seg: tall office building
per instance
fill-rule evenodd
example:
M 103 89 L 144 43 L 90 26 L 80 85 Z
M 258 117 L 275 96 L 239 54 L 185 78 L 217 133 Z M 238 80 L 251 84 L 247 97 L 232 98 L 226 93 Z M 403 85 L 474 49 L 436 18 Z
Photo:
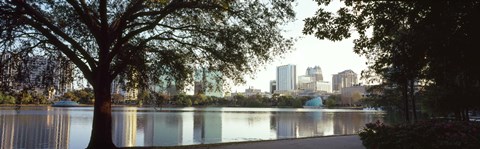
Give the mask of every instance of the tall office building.
M 307 76 L 310 76 L 314 78 L 314 81 L 323 81 L 323 76 L 321 68 L 318 66 L 314 66 L 316 67 L 308 67 L 306 73 Z
M 330 87 L 329 82 L 323 81 L 323 76 L 321 68 L 318 66 L 314 66 L 316 67 L 308 67 L 306 73 L 306 75 L 300 76 L 298 78 L 298 89 L 300 90 L 314 92 L 322 91 L 323 92 L 331 92 L 331 88 Z
M 276 84 L 277 82 L 276 90 L 281 91 L 291 91 L 296 89 L 296 66 L 294 65 L 289 64 L 289 65 L 278 66 L 277 68 L 276 75 Z
M 351 70 L 346 70 L 344 71 L 333 75 L 332 80 L 332 88 L 334 92 L 339 92 L 342 88 L 349 87 L 350 87 L 358 83 L 358 81 L 357 74 Z
M 272 93 L 273 94 L 276 89 L 276 80 L 271 80 L 270 83 L 269 88 L 270 86 L 270 93 Z

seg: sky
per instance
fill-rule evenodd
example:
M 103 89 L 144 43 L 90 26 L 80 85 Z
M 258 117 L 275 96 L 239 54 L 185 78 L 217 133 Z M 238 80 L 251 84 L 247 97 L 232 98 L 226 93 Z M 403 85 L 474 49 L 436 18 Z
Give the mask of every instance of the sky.
M 333 74 L 336 74 L 345 70 L 351 69 L 360 76 L 361 70 L 367 70 L 366 59 L 353 52 L 354 43 L 353 42 L 355 35 L 350 38 L 335 42 L 328 40 L 321 40 L 311 35 L 303 35 L 302 31 L 304 24 L 303 20 L 308 17 L 314 16 L 319 7 L 313 0 L 299 0 L 294 5 L 294 9 L 296 13 L 296 20 L 290 23 L 283 28 L 288 31 L 284 33 L 284 37 L 295 37 L 299 38 L 294 45 L 294 50 L 280 57 L 276 58 L 273 62 L 266 65 L 257 72 L 253 77 L 249 76 L 245 76 L 246 83 L 242 85 L 231 85 L 231 92 L 243 92 L 250 87 L 257 89 L 261 89 L 262 92 L 269 91 L 269 82 L 276 79 L 276 67 L 281 65 L 292 64 L 296 65 L 297 73 L 297 77 L 305 74 L 308 67 L 320 66 L 322 70 L 324 81 L 327 81 L 331 83 Z M 333 1 L 325 10 L 335 11 L 343 5 L 340 1 Z

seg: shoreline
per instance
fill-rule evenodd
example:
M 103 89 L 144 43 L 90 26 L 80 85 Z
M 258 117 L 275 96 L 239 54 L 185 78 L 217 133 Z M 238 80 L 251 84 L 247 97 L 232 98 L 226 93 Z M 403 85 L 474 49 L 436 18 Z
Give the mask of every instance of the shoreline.
M 286 108 L 284 109 L 291 108 L 295 108 L 293 107 L 273 107 L 275 106 L 269 107 L 249 107 L 231 106 L 189 106 L 192 108 L 206 108 L 210 107 L 227 108 Z M 47 107 L 53 105 L 51 104 L 22 104 L 19 106 L 24 107 Z M 362 107 L 330 107 L 332 108 L 323 107 L 323 109 L 352 109 L 361 110 L 364 108 Z M 143 107 L 147 108 L 150 107 L 154 107 L 152 106 L 146 106 L 130 105 L 126 105 L 112 104 L 112 107 Z M 18 106 L 15 104 L 0 104 L 0 107 L 13 107 Z M 162 106 L 162 108 L 188 108 L 190 107 L 174 106 Z M 91 104 L 80 104 L 80 105 L 76 107 L 92 107 L 95 105 Z M 300 109 L 307 109 L 305 108 L 297 108 Z

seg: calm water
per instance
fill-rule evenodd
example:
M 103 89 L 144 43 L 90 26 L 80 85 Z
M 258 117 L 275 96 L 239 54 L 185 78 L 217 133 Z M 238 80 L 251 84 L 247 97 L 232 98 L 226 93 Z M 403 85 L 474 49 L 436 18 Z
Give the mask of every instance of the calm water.
M 347 134 L 356 134 L 366 123 L 378 120 L 383 121 L 384 113 L 371 111 L 330 109 L 296 109 L 262 108 L 166 108 L 156 111 L 152 108 L 120 107 L 113 107 L 113 142 L 118 146 L 168 146 L 242 141 L 259 140 L 269 140 L 274 139 Z M 17 112 L 11 107 L 0 107 L 0 148 L 54 148 L 65 149 L 70 148 L 74 149 L 86 147 L 90 137 L 93 114 L 93 107 L 66 108 L 44 107 L 24 107 Z

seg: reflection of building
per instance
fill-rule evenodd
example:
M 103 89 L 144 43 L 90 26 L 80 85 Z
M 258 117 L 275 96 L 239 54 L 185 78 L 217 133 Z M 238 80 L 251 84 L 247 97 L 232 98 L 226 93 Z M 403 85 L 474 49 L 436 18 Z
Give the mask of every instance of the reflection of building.
M 296 113 L 282 113 L 277 116 L 276 127 L 277 138 L 279 139 L 286 138 L 294 138 L 298 137 L 298 124 L 297 122 L 298 120 L 295 114 Z
M 297 80 L 296 73 L 296 66 L 294 65 L 289 64 L 289 65 L 278 66 L 277 68 L 276 75 L 276 90 L 281 91 L 292 91 L 296 89 L 296 78 Z
M 198 115 L 194 120 L 194 138 L 195 142 L 210 143 L 218 143 L 222 141 L 222 118 L 221 114 L 217 113 L 206 112 L 201 114 L 202 116 L 198 117 Z
M 358 81 L 357 74 L 351 70 L 346 70 L 344 71 L 333 75 L 332 80 L 332 88 L 333 92 L 338 92 L 343 88 L 352 86 L 356 84 L 357 84 Z
M 146 115 L 145 121 L 144 136 L 144 146 L 171 146 L 180 145 L 182 142 L 183 131 L 182 126 L 183 128 L 182 118 L 177 115 L 173 115 L 170 113 L 162 113 L 158 114 L 152 114 Z
M 30 115 L 26 116 L 11 114 L 0 114 L 0 138 L 2 139 L 0 143 L 0 148 L 44 148 L 65 149 L 69 149 L 70 133 L 70 118 L 68 114 L 60 113 L 54 109 L 53 111 L 48 111 L 47 115 Z
M 368 119 L 366 118 L 372 115 L 370 114 L 364 114 L 345 112 L 338 112 L 334 114 L 333 122 L 334 126 L 334 134 L 354 134 L 364 127 L 366 123 L 373 122 L 372 119 Z
M 195 134 L 194 129 L 197 129 L 194 126 L 194 121 L 197 119 L 194 117 L 194 113 L 188 112 L 161 112 L 163 113 L 149 114 L 145 115 L 143 119 L 144 131 L 144 146 L 168 146 L 185 145 L 197 143 L 203 143 L 201 142 L 195 142 Z
M 137 134 L 136 135 L 137 125 L 137 114 L 136 109 L 132 110 L 129 110 L 125 112 L 121 113 L 112 113 L 112 117 L 113 117 L 112 121 L 113 133 L 112 137 L 113 141 L 117 146 L 121 147 L 125 147 L 134 146 L 136 142 L 136 138 Z
M 322 112 L 309 112 L 304 114 L 305 118 L 302 118 L 302 120 L 299 124 L 299 136 L 304 137 L 318 136 L 322 136 L 333 135 L 333 117 L 331 114 Z

